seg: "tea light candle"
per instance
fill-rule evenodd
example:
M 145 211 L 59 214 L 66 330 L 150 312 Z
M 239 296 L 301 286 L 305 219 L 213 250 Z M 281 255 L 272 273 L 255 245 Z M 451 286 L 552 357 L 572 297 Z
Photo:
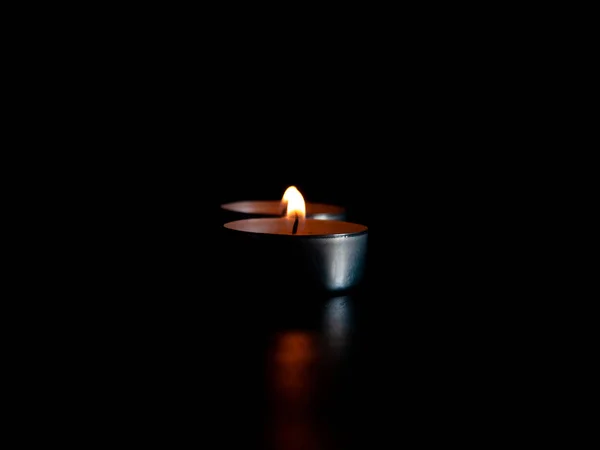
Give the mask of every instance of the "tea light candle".
M 284 194 L 282 200 L 266 200 L 240 201 L 222 204 L 221 209 L 225 218 L 224 223 L 236 220 L 255 218 L 281 217 L 286 215 L 287 196 L 295 190 L 297 191 L 296 187 L 290 186 Z M 305 212 L 306 218 L 321 220 L 338 220 L 343 221 L 346 217 L 346 209 L 340 206 L 318 203 L 305 202 Z
M 253 218 L 229 222 L 224 225 L 232 244 L 227 259 L 230 265 L 238 270 L 238 274 L 246 274 L 245 280 L 252 282 L 260 278 L 278 283 L 291 289 L 316 288 L 328 291 L 342 291 L 350 289 L 358 285 L 363 277 L 365 270 L 368 230 L 364 225 L 335 220 L 319 220 L 305 217 L 305 204 L 302 196 L 297 190 L 293 190 L 288 198 L 285 217 L 271 218 Z

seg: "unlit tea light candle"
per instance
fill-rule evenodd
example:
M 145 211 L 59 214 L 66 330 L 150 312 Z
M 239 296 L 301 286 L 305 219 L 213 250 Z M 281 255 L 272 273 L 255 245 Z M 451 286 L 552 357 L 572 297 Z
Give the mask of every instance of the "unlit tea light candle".
M 363 225 L 336 220 L 322 220 L 305 218 L 305 204 L 302 196 L 295 188 L 289 191 L 285 217 L 269 218 L 253 218 L 229 222 L 223 225 L 234 241 L 229 260 L 241 271 L 246 271 L 254 277 L 262 277 L 269 278 L 288 286 L 304 287 L 308 286 L 320 288 L 329 291 L 343 291 L 354 287 L 359 284 L 363 277 L 365 269 L 368 229 Z

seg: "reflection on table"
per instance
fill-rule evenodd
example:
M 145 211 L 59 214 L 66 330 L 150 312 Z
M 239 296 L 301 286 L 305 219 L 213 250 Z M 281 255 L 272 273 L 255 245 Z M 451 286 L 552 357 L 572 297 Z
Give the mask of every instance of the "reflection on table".
M 306 449 L 322 449 L 337 448 L 335 434 L 327 417 L 334 411 L 332 403 L 334 399 L 333 393 L 345 353 L 348 349 L 351 331 L 351 313 L 352 299 L 348 296 L 325 299 L 320 303 L 311 305 L 319 320 L 307 320 L 305 329 L 297 322 L 295 329 L 275 329 L 269 340 L 266 375 L 268 395 L 268 419 L 266 425 L 267 439 L 272 448 L 285 450 Z M 307 314 L 307 318 L 314 319 L 313 314 Z

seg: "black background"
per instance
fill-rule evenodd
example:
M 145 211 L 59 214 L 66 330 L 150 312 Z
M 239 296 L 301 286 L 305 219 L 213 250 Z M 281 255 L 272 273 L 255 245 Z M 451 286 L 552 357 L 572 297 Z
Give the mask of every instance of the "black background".
M 261 326 L 270 322 L 268 302 L 261 303 L 261 293 L 243 291 L 221 260 L 219 208 L 222 203 L 241 200 L 279 199 L 287 186 L 296 185 L 308 201 L 337 204 L 348 208 L 348 220 L 369 227 L 368 278 L 361 295 L 363 335 L 353 386 L 359 406 L 353 405 L 347 430 L 370 439 L 377 437 L 403 442 L 421 437 L 436 440 L 453 433 L 460 439 L 473 438 L 472 429 L 493 426 L 484 412 L 497 411 L 510 379 L 499 344 L 510 337 L 501 321 L 516 305 L 505 293 L 514 268 L 503 263 L 504 247 L 519 217 L 507 214 L 501 196 L 512 187 L 504 173 L 506 141 L 512 130 L 502 97 L 506 84 L 499 83 L 478 50 L 462 55 L 460 46 L 445 46 L 442 37 L 430 43 L 420 34 L 387 40 L 385 28 L 375 46 L 333 37 L 330 45 L 293 39 L 281 43 L 270 34 L 259 42 L 225 32 L 191 46 L 183 29 L 178 45 L 163 45 L 161 37 L 124 48 L 108 57 L 110 64 L 101 64 L 94 58 L 79 67 L 75 100 L 69 108 L 74 121 L 64 124 L 69 143 L 85 152 L 65 188 L 73 202 L 67 206 L 75 216 L 66 231 L 77 236 L 69 279 L 76 302 L 78 335 L 91 337 L 68 345 L 77 347 L 66 355 L 86 367 L 79 370 L 84 406 L 96 405 L 112 419 L 103 432 L 127 431 L 133 440 L 190 440 L 205 443 L 251 438 L 261 426 L 260 394 L 255 390 L 261 362 L 252 356 L 261 344 Z

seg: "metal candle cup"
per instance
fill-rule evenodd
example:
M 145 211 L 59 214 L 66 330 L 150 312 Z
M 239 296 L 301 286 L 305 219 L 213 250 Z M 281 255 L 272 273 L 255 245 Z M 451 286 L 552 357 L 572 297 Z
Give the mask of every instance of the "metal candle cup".
M 230 222 L 225 224 L 229 252 L 226 256 L 228 265 L 242 277 L 242 283 L 293 290 L 316 289 L 333 292 L 350 290 L 359 284 L 365 272 L 368 230 L 366 226 L 347 222 L 302 218 L 300 225 L 294 235 L 294 220 L 290 217 L 256 218 Z

